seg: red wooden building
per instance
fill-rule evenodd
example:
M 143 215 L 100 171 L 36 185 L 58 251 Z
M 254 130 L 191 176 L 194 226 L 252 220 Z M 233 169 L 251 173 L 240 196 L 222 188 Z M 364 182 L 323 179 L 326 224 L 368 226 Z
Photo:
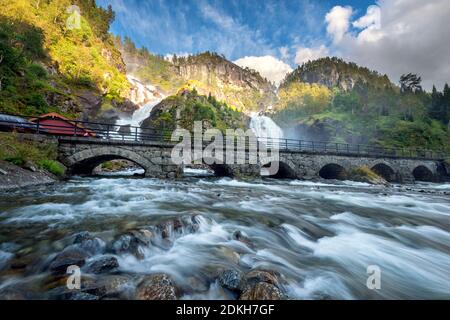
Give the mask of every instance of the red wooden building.
M 30 121 L 36 123 L 39 121 L 39 128 L 49 134 L 60 135 L 65 135 L 90 137 L 94 137 L 95 133 L 88 129 L 83 127 L 81 124 L 74 121 L 66 118 L 59 114 L 55 113 L 50 113 L 39 116 L 38 118 L 29 119 Z

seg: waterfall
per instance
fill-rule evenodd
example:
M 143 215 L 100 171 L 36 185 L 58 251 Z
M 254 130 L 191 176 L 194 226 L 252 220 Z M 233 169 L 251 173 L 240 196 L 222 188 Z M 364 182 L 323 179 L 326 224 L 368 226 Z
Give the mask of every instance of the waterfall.
M 133 76 L 131 75 L 127 75 L 128 80 L 132 86 L 130 93 L 130 100 L 134 103 L 140 107 L 132 114 L 131 118 L 121 118 L 116 122 L 118 129 L 122 126 L 140 127 L 141 123 L 150 116 L 152 110 L 154 106 L 161 102 L 166 96 L 162 93 L 155 87 L 149 84 L 145 84 Z
M 258 138 L 266 138 L 279 139 L 284 137 L 283 132 L 281 128 L 270 118 L 266 116 L 262 115 L 258 113 L 253 113 L 251 117 L 250 127 Z
M 154 106 L 155 106 L 163 99 L 158 99 L 158 100 L 148 103 L 143 106 L 139 109 L 138 109 L 132 114 L 131 118 L 125 118 L 119 119 L 116 123 L 116 125 L 121 126 L 125 126 L 140 127 L 140 125 L 143 121 L 149 117 Z

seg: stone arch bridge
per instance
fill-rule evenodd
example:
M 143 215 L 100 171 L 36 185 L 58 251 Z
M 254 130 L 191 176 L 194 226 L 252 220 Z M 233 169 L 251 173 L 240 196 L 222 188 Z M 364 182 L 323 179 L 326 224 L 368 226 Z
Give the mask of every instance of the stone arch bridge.
M 335 152 L 303 150 L 290 150 L 286 147 L 286 150 L 280 150 L 277 163 L 279 170 L 268 174 L 278 178 L 314 179 L 320 177 L 328 179 L 344 179 L 352 169 L 363 166 L 369 167 L 390 182 L 396 182 L 405 183 L 417 181 L 437 181 L 448 174 L 442 161 L 422 158 L 352 154 L 351 152 Z M 183 167 L 172 163 L 171 154 L 174 143 L 139 141 L 103 140 L 98 138 L 66 137 L 59 137 L 59 159 L 68 169 L 68 173 L 72 175 L 90 175 L 94 168 L 106 161 L 117 159 L 124 159 L 132 161 L 144 169 L 146 177 L 169 178 L 176 178 L 183 175 Z M 247 158 L 245 164 L 213 164 L 209 165 L 216 175 L 240 177 L 260 175 L 261 169 L 270 165 L 270 160 L 259 159 L 256 164 L 249 164 Z

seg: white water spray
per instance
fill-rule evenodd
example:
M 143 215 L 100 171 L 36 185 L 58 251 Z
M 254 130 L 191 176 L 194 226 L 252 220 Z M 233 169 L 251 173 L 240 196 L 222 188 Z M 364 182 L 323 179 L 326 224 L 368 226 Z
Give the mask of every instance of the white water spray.
M 279 139 L 284 137 L 283 132 L 281 128 L 270 118 L 259 113 L 252 113 L 251 118 L 250 127 L 258 138 L 266 138 Z
M 131 118 L 124 118 L 120 119 L 115 123 L 119 126 L 125 126 L 129 125 L 133 127 L 139 127 L 143 121 L 149 117 L 154 106 L 161 102 L 166 96 L 162 93 L 155 87 L 151 85 L 145 84 L 136 78 L 128 74 L 127 78 L 132 85 L 132 88 L 130 94 L 130 100 L 134 103 L 140 107 L 132 114 Z

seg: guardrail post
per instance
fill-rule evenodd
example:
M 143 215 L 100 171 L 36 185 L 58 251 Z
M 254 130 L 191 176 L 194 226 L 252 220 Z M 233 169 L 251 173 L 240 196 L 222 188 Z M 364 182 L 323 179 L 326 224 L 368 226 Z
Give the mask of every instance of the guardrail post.
M 138 129 L 136 126 L 135 131 L 135 141 L 138 141 Z
M 36 133 L 39 134 L 40 132 L 40 120 L 38 117 L 36 124 L 37 128 L 36 129 Z
M 78 136 L 77 135 L 77 123 L 75 123 L 74 130 L 74 137 Z
M 107 139 L 109 139 L 110 135 L 110 126 L 111 125 L 107 124 Z

